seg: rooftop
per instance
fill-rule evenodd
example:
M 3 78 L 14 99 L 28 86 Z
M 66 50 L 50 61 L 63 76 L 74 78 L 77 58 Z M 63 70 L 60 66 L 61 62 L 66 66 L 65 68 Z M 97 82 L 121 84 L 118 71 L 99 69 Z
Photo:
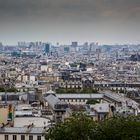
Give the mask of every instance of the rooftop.
M 23 127 L 3 127 L 5 128 L 0 128 L 0 133 L 5 134 L 37 134 L 35 135 L 40 134 L 41 134 L 45 132 L 45 129 L 42 127 L 35 127 L 31 128 Z
M 14 118 L 14 127 L 26 127 L 31 124 L 33 123 L 34 125 L 34 127 L 42 127 L 50 125 L 49 124 L 49 119 L 44 118 L 40 117 L 18 117 Z

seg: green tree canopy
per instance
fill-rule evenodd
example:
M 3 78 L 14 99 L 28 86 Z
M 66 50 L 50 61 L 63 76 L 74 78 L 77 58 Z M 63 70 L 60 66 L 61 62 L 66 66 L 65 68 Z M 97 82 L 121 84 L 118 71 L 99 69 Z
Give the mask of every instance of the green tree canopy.
M 87 101 L 86 104 L 95 104 L 100 102 L 94 99 L 91 99 Z
M 85 116 L 87 115 L 80 113 L 76 113 L 78 114 L 73 114 L 70 118 L 66 119 L 64 123 L 62 123 L 55 125 L 55 127 L 50 128 L 48 132 L 47 132 L 45 136 L 46 140 L 50 140 L 48 139 L 55 140 L 63 140 L 61 139 L 66 140 L 86 140 L 91 139 L 90 137 L 92 132 L 95 127 L 96 126 L 94 121 L 93 121 L 91 117 Z
M 94 88 L 58 88 L 57 90 L 56 88 L 56 93 L 98 93 L 98 90 Z
M 0 92 L 17 92 L 18 90 L 14 87 L 4 87 L 0 86 Z
M 114 117 L 109 119 L 102 122 L 98 125 L 98 130 L 95 134 L 96 140 L 140 140 L 140 117 L 138 116 L 130 116 L 126 117 L 120 116 L 116 116 L 118 117 Z
M 46 132 L 45 137 L 46 140 L 140 140 L 140 116 L 136 116 L 120 117 L 114 117 L 107 120 L 105 120 L 101 122 L 96 122 L 90 117 L 84 114 L 80 113 L 76 114 L 73 114 L 69 119 L 65 120 L 65 122 L 57 124 L 53 127 L 48 130 L 48 132 Z

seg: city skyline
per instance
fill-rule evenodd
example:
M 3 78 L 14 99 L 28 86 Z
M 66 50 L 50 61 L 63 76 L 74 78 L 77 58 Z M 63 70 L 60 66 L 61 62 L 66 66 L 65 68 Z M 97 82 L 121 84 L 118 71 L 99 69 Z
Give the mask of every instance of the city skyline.
M 25 0 L 17 1 L 19 0 L 6 1 L 0 0 L 0 30 L 1 32 L 0 37 L 0 41 L 7 45 L 12 44 L 17 44 L 18 41 L 34 41 L 39 40 L 45 42 L 50 42 L 55 43 L 59 42 L 62 44 L 68 44 L 73 41 L 84 42 L 99 42 L 99 44 L 117 44 L 115 43 L 124 44 L 130 43 L 139 44 L 140 42 L 139 34 L 140 30 L 139 28 L 140 18 L 140 14 L 139 16 L 140 8 L 140 0 L 116 0 L 118 1 L 110 0 L 73 0 L 69 1 L 61 0 L 43 0 L 39 1 L 35 0 L 31 0 L 29 1 Z

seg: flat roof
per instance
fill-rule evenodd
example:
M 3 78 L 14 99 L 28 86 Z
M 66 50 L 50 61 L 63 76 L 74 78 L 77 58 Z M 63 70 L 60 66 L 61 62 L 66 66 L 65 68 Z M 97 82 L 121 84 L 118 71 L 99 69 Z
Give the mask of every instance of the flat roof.
M 84 93 L 80 94 L 80 93 L 77 94 L 73 93 L 75 94 L 71 93 L 70 94 L 68 93 L 64 94 L 56 94 L 56 96 L 60 99 L 64 99 L 62 98 L 66 99 L 64 98 L 69 99 L 102 99 L 104 95 L 105 94 L 100 94 L 94 93 L 96 94 L 90 94 Z
M 40 135 L 45 132 L 46 129 L 42 128 L 44 127 L 35 127 L 31 128 L 23 127 L 3 127 L 5 128 L 0 128 L 0 134 L 31 134 L 38 135 L 39 134 Z
M 42 127 L 47 126 L 51 123 L 49 123 L 49 119 L 40 117 L 15 117 L 14 120 L 14 127 L 27 127 L 27 126 L 32 124 L 33 122 L 34 126 L 35 127 Z

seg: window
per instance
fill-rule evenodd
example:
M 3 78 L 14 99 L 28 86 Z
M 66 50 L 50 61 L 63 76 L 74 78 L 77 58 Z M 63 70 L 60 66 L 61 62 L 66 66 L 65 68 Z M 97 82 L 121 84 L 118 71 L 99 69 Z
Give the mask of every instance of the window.
M 25 135 L 21 135 L 21 140 L 25 140 Z
M 33 136 L 31 134 L 29 137 L 29 140 L 33 140 Z
M 41 140 L 41 136 L 37 136 L 37 140 Z
M 13 135 L 13 140 L 17 140 L 17 136 L 15 135 Z
M 8 140 L 8 135 L 5 135 L 5 140 Z

